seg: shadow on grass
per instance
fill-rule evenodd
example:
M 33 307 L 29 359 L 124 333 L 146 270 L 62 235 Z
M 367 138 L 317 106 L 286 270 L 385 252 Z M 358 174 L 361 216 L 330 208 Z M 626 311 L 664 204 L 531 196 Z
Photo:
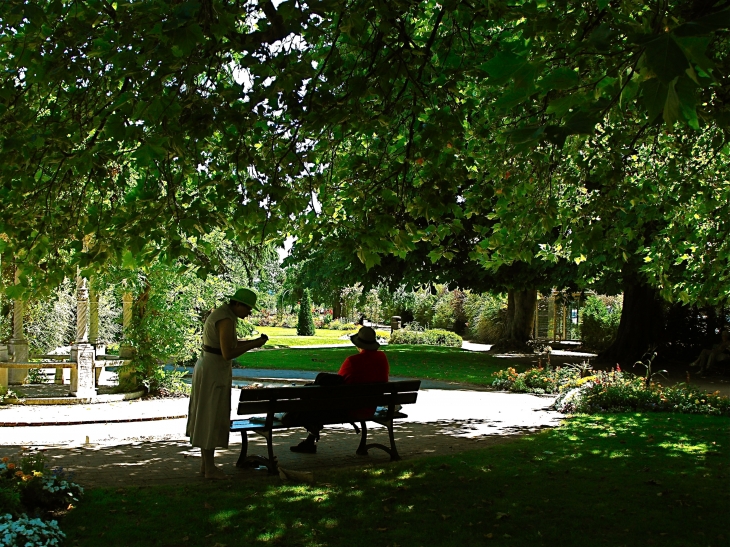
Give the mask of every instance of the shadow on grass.
M 730 509 L 728 489 L 729 419 L 715 417 L 657 414 L 623 414 L 572 418 L 557 430 L 535 434 L 486 449 L 363 468 L 322 471 L 315 485 L 287 484 L 276 478 L 223 483 L 93 490 L 61 523 L 72 544 L 199 546 L 248 545 L 358 546 L 545 545 L 575 546 L 584 545 L 727 545 L 726 517 Z

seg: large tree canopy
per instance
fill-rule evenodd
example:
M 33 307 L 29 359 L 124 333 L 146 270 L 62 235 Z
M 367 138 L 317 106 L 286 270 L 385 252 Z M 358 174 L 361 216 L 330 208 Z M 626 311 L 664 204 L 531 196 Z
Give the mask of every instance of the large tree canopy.
M 388 254 L 403 258 L 425 243 L 432 262 L 449 261 L 459 253 L 449 246 L 463 236 L 468 219 L 472 260 L 493 269 L 520 262 L 568 260 L 583 266 L 605 265 L 604 275 L 619 275 L 629 265 L 670 296 L 715 298 L 728 287 L 727 216 L 728 42 L 730 11 L 725 2 L 699 0 L 648 4 L 631 0 L 569 2 L 419 1 L 203 1 L 5 0 L 0 11 L 0 190 L 4 207 L 2 245 L 27 272 L 61 272 L 106 261 L 206 253 L 199 236 L 217 226 L 241 242 L 266 241 L 293 229 L 302 245 L 317 246 L 322 234 L 345 229 L 366 269 L 378 265 Z M 83 239 L 89 240 L 89 252 L 80 252 Z

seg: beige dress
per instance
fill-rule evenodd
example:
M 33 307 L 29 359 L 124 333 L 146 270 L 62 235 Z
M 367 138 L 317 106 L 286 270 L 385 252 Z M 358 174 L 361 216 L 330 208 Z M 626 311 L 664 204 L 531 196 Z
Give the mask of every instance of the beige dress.
M 204 449 L 227 448 L 229 444 L 232 378 L 232 361 L 224 359 L 223 356 L 203 351 L 194 368 L 186 434 L 190 439 L 192 446 Z M 220 338 L 216 323 L 224 319 L 233 319 L 234 331 L 238 319 L 227 303 L 213 311 L 205 321 L 203 332 L 203 344 L 215 348 L 220 348 Z

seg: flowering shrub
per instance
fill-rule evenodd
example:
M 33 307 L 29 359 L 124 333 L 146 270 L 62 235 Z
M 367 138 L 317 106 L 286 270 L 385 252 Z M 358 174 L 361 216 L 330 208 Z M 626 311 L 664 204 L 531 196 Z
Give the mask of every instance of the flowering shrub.
M 554 406 L 559 412 L 572 413 L 593 413 L 639 411 L 657 411 L 730 416 L 730 398 L 715 393 L 709 394 L 697 386 L 682 384 L 666 387 L 654 382 L 647 383 L 645 378 L 618 369 L 610 371 L 593 371 L 585 366 L 569 366 L 552 369 L 534 368 L 520 374 L 512 367 L 492 374 L 495 378 L 492 385 L 502 389 L 519 392 L 559 394 Z
M 676 412 L 690 414 L 704 414 L 730 416 L 730 398 L 721 395 L 717 392 L 709 394 L 699 387 L 682 383 L 674 386 L 665 387 L 658 384 L 652 384 L 647 388 L 642 377 L 630 377 L 611 383 L 599 381 L 587 383 L 582 390 L 581 396 L 574 402 L 574 412 L 587 413 L 641 411 Z
M 557 367 L 553 369 L 540 367 L 528 369 L 525 373 L 518 373 L 512 366 L 507 369 L 493 373 L 494 378 L 492 385 L 498 388 L 510 391 L 543 394 L 554 394 L 568 388 L 577 386 L 581 378 L 581 367 Z
M 43 547 L 60 546 L 66 536 L 60 529 L 56 520 L 44 521 L 39 518 L 31 518 L 24 514 L 14 520 L 11 514 L 0 515 L 0 544 L 4 546 Z
M 0 507 L 3 513 L 9 512 L 14 514 L 27 513 L 47 512 L 65 509 L 71 504 L 78 501 L 83 492 L 83 488 L 77 484 L 68 480 L 62 468 L 47 469 L 44 457 L 40 451 L 21 457 L 19 465 L 13 462 L 5 456 L 0 462 Z

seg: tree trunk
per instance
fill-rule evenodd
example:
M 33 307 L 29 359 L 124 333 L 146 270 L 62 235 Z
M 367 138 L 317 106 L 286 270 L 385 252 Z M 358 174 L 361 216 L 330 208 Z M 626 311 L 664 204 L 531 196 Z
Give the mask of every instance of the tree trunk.
M 342 314 L 342 307 L 339 292 L 334 296 L 332 307 L 332 315 L 333 319 L 337 319 L 341 318 Z
M 623 285 L 624 291 L 623 304 L 620 322 L 616 338 L 611 345 L 598 356 L 598 362 L 617 363 L 623 366 L 631 366 L 644 355 L 646 351 L 658 345 L 664 328 L 664 313 L 661 299 L 657 290 L 643 283 L 636 275 L 625 275 Z
M 526 290 L 520 290 L 508 289 L 508 301 L 507 316 L 504 329 L 500 340 L 493 346 L 492 351 L 518 351 L 533 350 L 526 344 L 532 337 L 537 300 L 537 290 L 532 289 Z

